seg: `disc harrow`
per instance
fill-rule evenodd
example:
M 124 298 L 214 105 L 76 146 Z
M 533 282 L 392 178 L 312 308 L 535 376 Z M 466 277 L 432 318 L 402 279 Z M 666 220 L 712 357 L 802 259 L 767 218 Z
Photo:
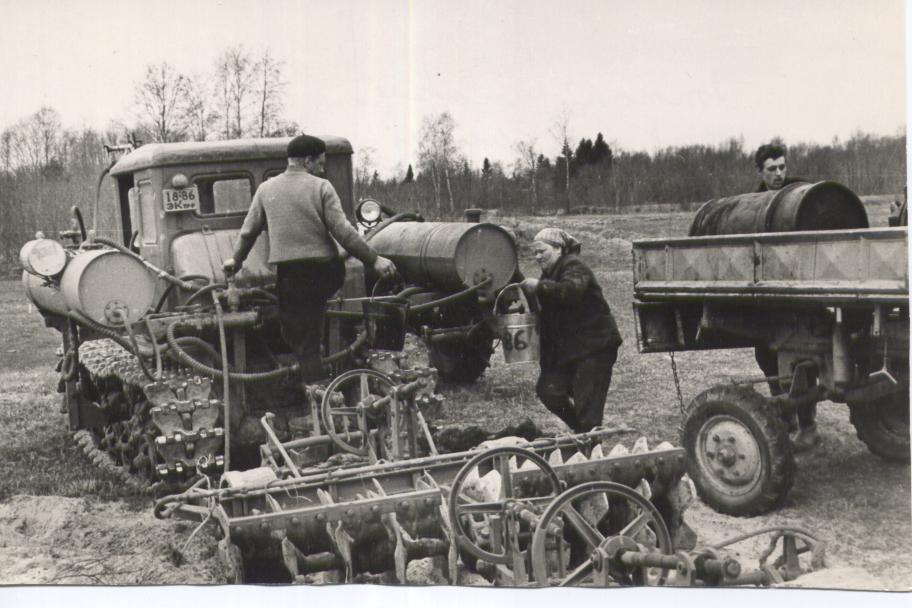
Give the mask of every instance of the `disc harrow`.
M 611 480 L 640 489 L 655 500 L 655 507 L 675 530 L 684 524 L 676 502 L 666 494 L 686 491 L 684 451 L 665 443 L 651 450 L 641 441 L 637 450 L 628 451 L 621 446 L 606 454 L 601 443 L 618 432 L 610 429 L 529 442 L 518 438 L 506 438 L 490 449 L 364 463 L 327 469 L 309 468 L 290 475 L 286 466 L 269 466 L 223 477 L 222 487 L 216 490 L 194 490 L 161 499 L 154 510 L 157 516 L 217 521 L 221 531 L 220 553 L 235 581 L 267 580 L 304 581 L 316 573 L 335 572 L 331 580 L 348 582 L 392 573 L 396 581 L 406 583 L 409 561 L 439 557 L 445 564 L 446 578 L 455 585 L 460 569 L 468 568 L 502 584 L 521 585 L 533 584 L 530 551 L 534 526 L 541 514 L 564 489 L 592 480 Z M 264 564 L 271 564 L 268 575 L 263 574 Z

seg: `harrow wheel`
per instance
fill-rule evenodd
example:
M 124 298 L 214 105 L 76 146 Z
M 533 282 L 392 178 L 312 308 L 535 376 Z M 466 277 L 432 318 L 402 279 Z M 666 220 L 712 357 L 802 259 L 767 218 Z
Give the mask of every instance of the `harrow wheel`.
M 450 490 L 448 502 L 449 517 L 457 543 L 464 550 L 476 558 L 497 564 L 516 564 L 516 559 L 521 557 L 518 532 L 522 521 L 530 530 L 542 507 L 560 493 L 562 486 L 554 470 L 541 456 L 530 450 L 514 447 L 500 447 L 481 452 L 466 463 L 460 470 L 454 479 Z M 515 496 L 518 489 L 514 483 L 511 459 L 514 459 L 516 470 L 529 461 L 540 471 L 545 484 L 540 484 L 533 490 L 534 496 Z M 497 500 L 488 501 L 477 500 L 467 494 L 467 480 L 480 479 L 492 471 L 499 472 L 501 482 Z
M 663 555 L 673 555 L 672 541 L 667 527 L 655 506 L 635 490 L 616 482 L 600 481 L 574 486 L 556 497 L 543 512 L 535 528 L 531 548 L 531 561 L 535 580 L 539 586 L 596 586 L 663 585 L 668 577 L 668 569 L 621 565 L 619 557 L 625 552 L 631 551 Z
M 370 452 L 370 419 L 363 406 L 369 405 L 378 400 L 392 395 L 394 391 L 394 383 L 387 375 L 373 370 L 359 369 L 346 372 L 335 378 L 326 389 L 321 404 L 321 418 L 326 431 L 337 446 L 346 452 L 367 458 Z M 360 435 L 352 435 L 352 431 L 357 431 Z

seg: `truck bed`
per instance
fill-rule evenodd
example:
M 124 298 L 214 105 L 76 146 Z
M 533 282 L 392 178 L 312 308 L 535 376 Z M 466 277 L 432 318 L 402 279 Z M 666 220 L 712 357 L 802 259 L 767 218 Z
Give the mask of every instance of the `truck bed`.
M 745 302 L 820 303 L 827 305 L 877 304 L 908 305 L 909 296 L 907 228 L 889 228 L 834 231 L 774 233 L 641 240 L 633 243 L 635 297 L 641 302 L 741 301 Z

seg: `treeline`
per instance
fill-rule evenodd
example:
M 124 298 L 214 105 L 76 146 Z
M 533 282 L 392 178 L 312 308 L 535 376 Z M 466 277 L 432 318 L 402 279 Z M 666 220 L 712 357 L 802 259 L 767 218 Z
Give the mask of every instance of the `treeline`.
M 513 163 L 507 165 L 484 157 L 477 168 L 452 147 L 445 154 L 419 156 L 417 171 L 410 164 L 400 176 L 383 180 L 377 171 L 356 171 L 360 195 L 375 197 L 394 206 L 418 210 L 432 217 L 457 217 L 467 208 L 496 208 L 515 213 L 602 213 L 634 211 L 657 204 L 678 206 L 755 190 L 760 181 L 753 162 L 754 150 L 745 148 L 742 140 L 733 138 L 718 146 L 700 145 L 668 147 L 652 153 L 611 148 L 601 132 L 593 138 L 581 138 L 574 148 L 565 144 L 560 155 L 551 158 L 537 152 L 533 144 L 521 141 L 515 147 L 517 155 Z M 904 190 L 906 171 L 906 136 L 878 136 L 857 132 L 847 140 L 822 144 L 799 143 L 788 147 L 789 174 L 809 181 L 834 180 L 861 194 L 900 194 Z

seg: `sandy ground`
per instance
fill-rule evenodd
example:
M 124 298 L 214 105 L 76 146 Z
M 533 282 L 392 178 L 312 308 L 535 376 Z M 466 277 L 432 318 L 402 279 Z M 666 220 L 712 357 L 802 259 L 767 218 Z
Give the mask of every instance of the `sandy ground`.
M 113 497 L 92 490 L 97 486 L 66 484 L 66 490 L 56 490 L 53 482 L 4 487 L 0 493 L 0 585 L 73 584 L 105 585 L 222 583 L 225 578 L 215 557 L 215 537 L 208 527 L 189 540 L 194 529 L 191 524 L 153 519 L 149 500 Z M 909 466 L 887 465 L 871 455 L 855 437 L 844 406 L 820 407 L 819 425 L 826 441 L 815 453 L 799 456 L 797 481 L 783 509 L 765 516 L 748 519 L 720 516 L 697 501 L 685 517 L 703 544 L 717 543 L 728 537 L 771 525 L 805 526 L 827 543 L 827 568 L 796 581 L 796 585 L 820 588 L 912 590 L 912 523 Z M 630 306 L 630 239 L 679 233 L 689 215 L 662 214 L 653 216 L 614 216 L 507 219 L 522 241 L 543 225 L 561 224 L 580 237 L 627 340 L 615 369 L 615 379 L 606 410 L 606 423 L 623 422 L 638 432 L 622 440 L 629 447 L 640 434 L 654 444 L 665 439 L 679 444 L 676 433 L 679 417 L 667 355 L 637 355 Z M 56 338 L 27 307 L 16 282 L 2 282 L 0 292 L 0 397 L 15 407 L 56 407 L 52 366 Z M 534 398 L 535 370 L 528 366 L 506 367 L 500 353 L 495 353 L 492 367 L 475 387 L 443 390 L 448 405 L 433 424 L 485 419 L 493 427 L 528 417 L 547 430 L 565 430 Z M 685 400 L 715 382 L 754 371 L 749 351 L 686 353 L 678 361 Z M 17 467 L 35 450 L 16 450 L 8 439 L 0 450 L 0 466 Z M 746 542 L 735 548 L 746 566 L 752 566 L 766 545 L 765 539 Z M 87 466 L 66 442 L 71 441 L 62 429 L 56 430 L 61 452 L 76 466 Z M 25 346 L 24 336 L 36 336 L 36 347 Z M 528 256 L 523 257 L 523 269 L 534 275 Z M 46 427 L 28 429 L 31 433 L 50 433 Z

